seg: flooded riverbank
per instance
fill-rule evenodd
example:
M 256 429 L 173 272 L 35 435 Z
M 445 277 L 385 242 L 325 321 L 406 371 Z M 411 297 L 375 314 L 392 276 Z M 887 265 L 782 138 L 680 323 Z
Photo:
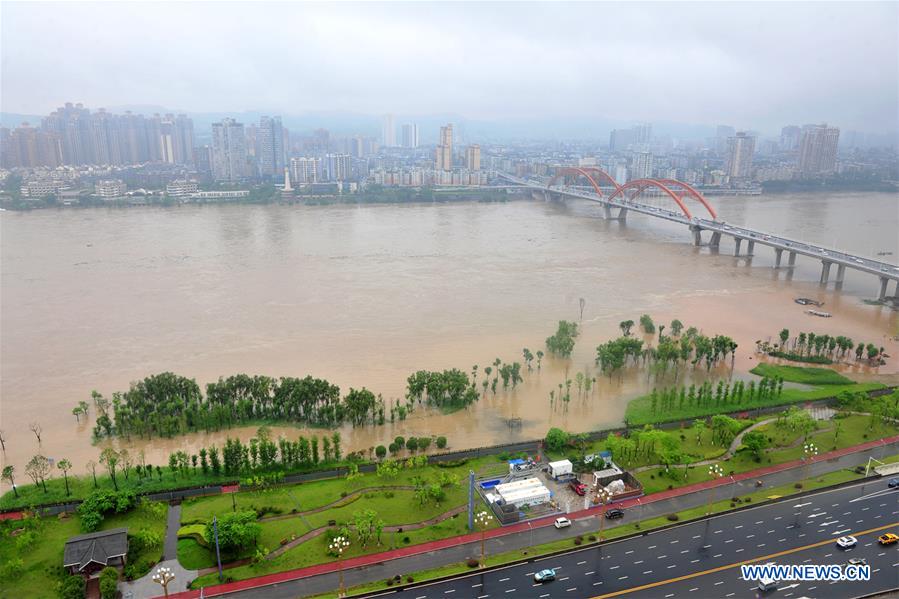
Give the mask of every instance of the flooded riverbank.
M 234 373 L 324 377 L 346 390 L 364 386 L 389 399 L 403 397 L 406 377 L 418 369 L 486 367 L 496 359 L 522 361 L 522 348 L 540 349 L 559 319 L 579 320 L 579 299 L 586 301 L 580 334 L 571 360 L 544 359 L 541 372 L 526 373 L 517 390 L 488 395 L 468 410 L 447 415 L 422 409 L 400 424 L 342 430 L 346 450 L 369 448 L 399 435 L 446 435 L 453 449 L 542 436 L 550 425 L 578 431 L 618 425 L 628 400 L 657 384 L 640 371 L 609 380 L 594 373 L 595 346 L 619 334 L 618 322 L 648 313 L 661 324 L 676 318 L 709 334 L 728 334 L 740 343 L 732 373 L 743 378 L 754 363 L 754 340 L 775 337 L 781 328 L 845 335 L 881 346 L 898 358 L 896 312 L 861 302 L 876 292 L 876 278 L 849 272 L 842 294 L 817 287 L 820 264 L 801 258 L 791 280 L 771 268 L 773 257 L 762 248 L 751 261 L 691 246 L 688 231 L 638 215 L 625 224 L 603 221 L 593 206 L 520 201 L 509 203 L 400 206 L 202 206 L 113 210 L 50 211 L 0 215 L 0 300 L 0 425 L 7 439 L 6 461 L 20 469 L 39 447 L 27 424 L 37 421 L 43 429 L 41 450 L 50 457 L 71 459 L 78 471 L 100 451 L 89 442 L 93 420 L 78 425 L 70 409 L 96 389 L 108 396 L 147 374 L 169 370 L 206 382 Z M 851 194 L 842 196 L 720 198 L 714 203 L 725 219 L 867 254 L 880 250 L 898 253 L 899 205 L 894 194 Z M 252 428 L 213 435 L 195 435 L 141 445 L 151 463 L 163 463 L 171 449 L 221 443 L 227 434 L 250 437 Z M 567 410 L 550 406 L 549 392 L 579 371 L 598 378 L 597 388 L 586 399 L 573 396 Z M 792 300 L 799 296 L 822 299 L 834 318 L 814 319 Z M 896 372 L 896 358 L 877 373 L 857 373 L 870 378 Z M 296 427 L 276 427 L 275 431 L 296 437 Z M 731 376 L 729 363 L 717 375 Z

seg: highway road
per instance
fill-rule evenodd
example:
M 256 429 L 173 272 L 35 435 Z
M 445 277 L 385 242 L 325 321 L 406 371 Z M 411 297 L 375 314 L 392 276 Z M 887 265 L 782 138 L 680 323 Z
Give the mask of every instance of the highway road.
M 473 599 L 584 597 L 621 597 L 675 599 L 682 597 L 756 598 L 762 596 L 754 582 L 740 578 L 740 562 L 791 564 L 845 564 L 850 557 L 866 557 L 873 571 L 869 582 L 781 582 L 778 589 L 763 594 L 767 597 L 857 597 L 880 591 L 899 588 L 899 545 L 881 547 L 876 537 L 888 531 L 899 533 L 899 489 L 888 489 L 883 479 L 731 513 L 637 537 L 484 573 L 471 574 L 445 582 L 379 594 L 375 596 L 408 599 Z M 544 584 L 534 583 L 533 572 L 554 567 L 558 579 Z M 844 551 L 836 547 L 835 538 L 852 534 L 860 539 L 857 547 Z

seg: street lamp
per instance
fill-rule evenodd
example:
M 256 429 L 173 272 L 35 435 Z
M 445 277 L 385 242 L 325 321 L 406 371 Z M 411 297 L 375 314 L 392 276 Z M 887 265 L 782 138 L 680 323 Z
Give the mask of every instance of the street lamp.
M 174 580 L 175 576 L 172 570 L 165 566 L 160 566 L 152 578 L 153 581 L 161 585 L 163 589 L 165 597 L 168 597 L 168 584 Z
M 600 542 L 604 540 L 603 532 L 605 517 L 604 519 L 605 507 L 611 497 L 611 492 L 601 486 L 597 492 L 597 498 L 601 507 L 600 506 L 599 518 L 600 522 L 599 537 Z
M 725 474 L 719 464 L 712 464 L 709 468 L 708 472 L 710 477 L 714 480 L 722 478 Z M 716 484 L 712 489 L 712 493 L 710 494 L 708 507 L 707 508 L 707 514 L 705 515 L 710 515 L 712 506 L 713 500 L 716 494 L 717 486 Z
M 485 537 L 486 529 L 490 522 L 490 516 L 486 511 L 482 510 L 475 515 L 474 521 L 476 525 L 481 531 L 481 553 L 480 566 L 481 568 L 485 567 Z
M 803 479 L 807 478 L 808 472 L 809 467 L 812 462 L 814 458 L 818 453 L 818 447 L 813 443 L 809 442 L 804 444 L 803 449 L 804 457 L 806 462 L 804 468 Z
M 344 581 L 342 567 L 342 556 L 345 550 L 349 547 L 350 543 L 348 538 L 341 535 L 334 538 L 329 545 L 329 551 L 337 555 L 339 566 L 339 588 L 338 597 L 344 597 L 345 595 Z

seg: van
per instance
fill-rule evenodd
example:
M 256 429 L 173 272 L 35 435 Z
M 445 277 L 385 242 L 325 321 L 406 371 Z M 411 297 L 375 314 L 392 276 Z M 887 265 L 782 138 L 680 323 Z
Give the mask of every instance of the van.
M 764 578 L 759 581 L 758 588 L 759 590 L 764 592 L 767 591 L 772 590 L 777 588 L 777 581 L 771 578 Z

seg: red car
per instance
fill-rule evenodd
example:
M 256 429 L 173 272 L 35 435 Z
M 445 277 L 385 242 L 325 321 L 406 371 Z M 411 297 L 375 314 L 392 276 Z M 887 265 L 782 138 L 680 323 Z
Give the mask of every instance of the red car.
M 574 492 L 580 496 L 584 496 L 587 491 L 587 486 L 583 483 L 576 479 L 570 481 L 569 486 Z

